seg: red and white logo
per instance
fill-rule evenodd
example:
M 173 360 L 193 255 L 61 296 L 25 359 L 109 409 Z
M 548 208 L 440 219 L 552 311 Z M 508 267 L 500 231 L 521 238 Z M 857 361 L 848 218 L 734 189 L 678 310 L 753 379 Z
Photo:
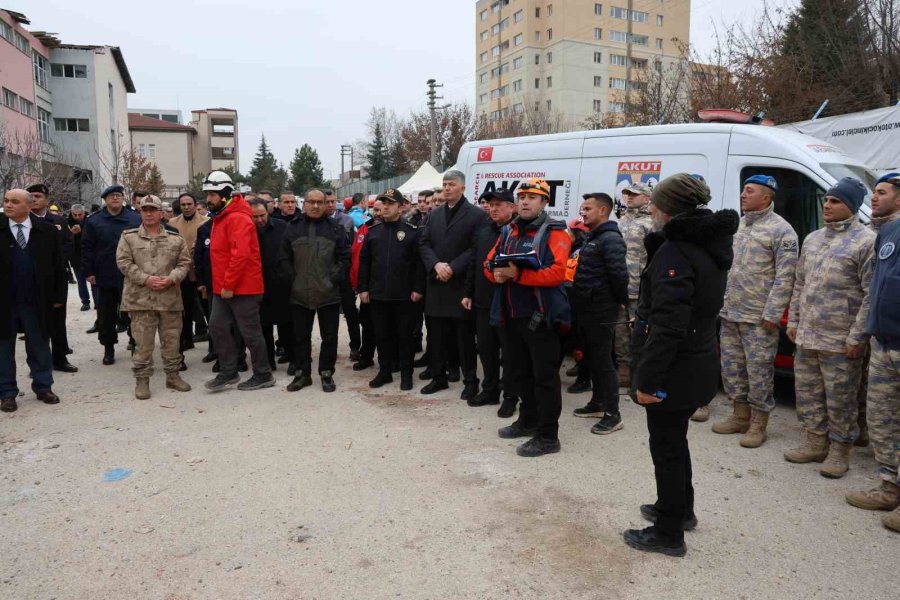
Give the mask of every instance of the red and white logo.
M 493 151 L 493 147 L 484 147 L 478 149 L 477 162 L 488 162 L 492 161 Z

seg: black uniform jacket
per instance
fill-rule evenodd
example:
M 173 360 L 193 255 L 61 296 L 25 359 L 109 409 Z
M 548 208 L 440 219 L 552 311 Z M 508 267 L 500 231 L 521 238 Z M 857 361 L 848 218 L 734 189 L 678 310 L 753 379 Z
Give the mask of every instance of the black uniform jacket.
M 420 230 L 406 222 L 400 220 L 395 222 L 383 222 L 369 226 L 367 235 L 360 252 L 358 292 L 369 292 L 371 299 L 382 301 L 409 301 L 412 292 L 424 294 L 424 268 L 419 252 L 419 240 Z

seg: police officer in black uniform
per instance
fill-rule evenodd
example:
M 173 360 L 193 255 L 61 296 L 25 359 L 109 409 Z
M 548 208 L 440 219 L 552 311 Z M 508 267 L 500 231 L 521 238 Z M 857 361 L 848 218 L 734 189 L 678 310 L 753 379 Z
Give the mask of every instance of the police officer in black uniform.
M 358 290 L 362 303 L 370 303 L 378 350 L 379 372 L 369 383 L 370 387 L 377 388 L 393 381 L 391 365 L 392 361 L 399 361 L 401 374 L 401 390 L 411 390 L 413 385 L 414 333 L 415 304 L 422 301 L 425 284 L 425 271 L 419 252 L 419 232 L 417 228 L 401 219 L 401 207 L 407 200 L 394 188 L 377 197 L 383 203 L 382 222 L 370 226 L 360 254 Z

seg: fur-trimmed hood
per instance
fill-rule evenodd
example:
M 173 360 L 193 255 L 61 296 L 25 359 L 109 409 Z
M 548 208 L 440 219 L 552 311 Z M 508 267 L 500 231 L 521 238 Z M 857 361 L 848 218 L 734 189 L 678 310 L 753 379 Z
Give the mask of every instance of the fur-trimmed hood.
M 650 258 L 665 241 L 684 242 L 695 244 L 704 248 L 718 265 L 724 269 L 730 269 L 733 261 L 733 235 L 737 232 L 740 221 L 740 217 L 736 211 L 729 209 L 714 212 L 707 209 L 698 209 L 675 216 L 665 225 L 662 231 L 650 233 L 644 240 Z

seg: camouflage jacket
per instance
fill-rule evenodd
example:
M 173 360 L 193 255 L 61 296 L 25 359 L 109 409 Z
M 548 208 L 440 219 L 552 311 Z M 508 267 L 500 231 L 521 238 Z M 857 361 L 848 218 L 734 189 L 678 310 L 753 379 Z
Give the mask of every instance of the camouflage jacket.
M 869 286 L 873 269 L 875 234 L 855 217 L 838 223 L 826 223 L 825 227 L 810 234 L 805 240 L 799 261 L 791 303 L 788 328 L 797 328 L 796 343 L 806 349 L 842 353 L 848 345 L 861 345 L 868 339 L 865 333 L 869 307 Z
M 900 211 L 898 211 L 886 217 L 872 217 L 869 224 L 869 228 L 877 234 L 883 226 L 898 220 L 900 220 Z
M 618 219 L 618 225 L 627 246 L 626 263 L 629 277 L 628 288 L 628 297 L 633 300 L 638 298 L 641 274 L 647 262 L 647 253 L 644 243 L 645 236 L 653 230 L 652 221 L 649 212 L 649 205 L 636 209 L 629 209 Z
M 158 311 L 183 311 L 180 287 L 180 282 L 185 279 L 190 267 L 191 261 L 184 238 L 161 227 L 161 233 L 155 237 L 148 235 L 142 226 L 138 228 L 123 231 L 117 248 L 116 257 L 117 266 L 124 276 L 124 287 L 122 298 L 121 309 L 127 311 L 145 310 Z M 145 285 L 145 280 L 151 276 L 165 276 L 170 278 L 176 283 L 162 291 L 155 291 Z
M 745 213 L 733 241 L 734 261 L 729 273 L 722 318 L 735 322 L 759 324 L 764 320 L 775 323 L 780 322 L 791 298 L 799 247 L 797 235 L 789 223 L 774 212 L 774 205 L 770 204 L 768 208 L 762 211 Z

